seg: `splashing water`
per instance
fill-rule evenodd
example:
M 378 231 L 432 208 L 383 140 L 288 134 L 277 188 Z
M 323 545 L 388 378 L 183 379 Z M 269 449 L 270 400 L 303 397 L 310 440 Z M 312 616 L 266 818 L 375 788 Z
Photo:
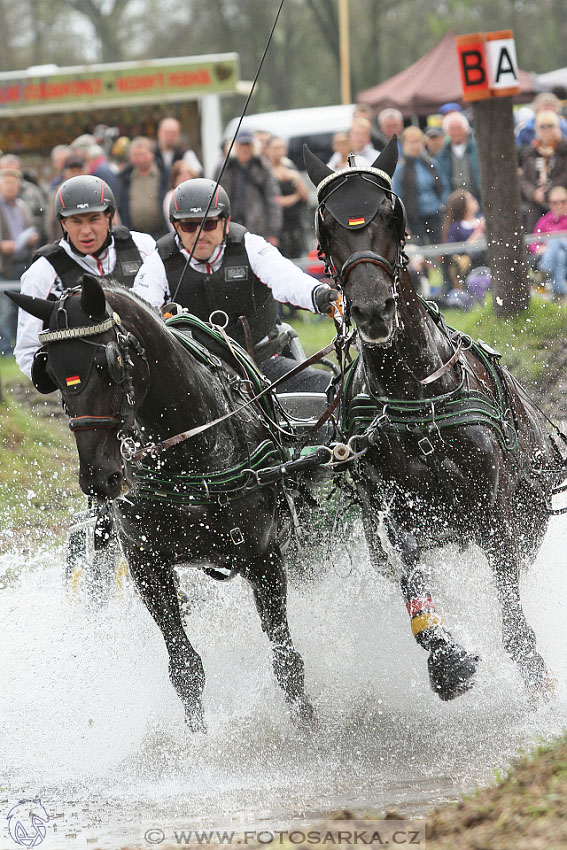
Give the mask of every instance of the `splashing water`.
M 298 733 L 292 726 L 272 673 L 268 641 L 262 633 L 250 590 L 240 578 L 220 585 L 194 569 L 182 572 L 183 586 L 193 603 L 187 619 L 188 635 L 203 659 L 207 679 L 204 702 L 209 734 L 192 736 L 185 731 L 182 707 L 168 679 L 166 651 L 159 631 L 132 590 L 94 613 L 68 602 L 62 589 L 62 551 L 46 551 L 20 564 L 15 554 L 0 559 L 0 575 L 9 568 L 22 567 L 19 578 L 0 592 L 3 639 L 0 646 L 0 849 L 16 847 L 5 828 L 7 812 L 18 800 L 40 798 L 52 820 L 43 848 L 116 848 L 129 841 L 141 842 L 141 823 L 217 827 L 228 822 L 245 829 L 262 822 L 279 823 L 339 808 L 378 812 L 393 807 L 412 814 L 486 782 L 521 749 L 560 732 L 567 720 L 567 629 L 561 603 L 567 596 L 567 577 L 562 556 L 567 544 L 566 523 L 555 519 L 536 563 L 523 579 L 522 594 L 526 614 L 537 635 L 539 649 L 559 680 L 555 699 L 535 711 L 529 709 L 518 672 L 503 651 L 500 638 L 500 613 L 489 569 L 478 551 L 462 553 L 452 547 L 431 555 L 432 585 L 448 626 L 463 645 L 483 657 L 474 690 L 451 703 L 441 703 L 429 688 L 425 653 L 415 644 L 399 590 L 371 572 L 364 547 L 357 544 L 349 560 L 335 564 L 313 581 L 290 587 L 288 608 L 292 635 L 305 661 L 307 686 L 320 720 L 316 733 Z

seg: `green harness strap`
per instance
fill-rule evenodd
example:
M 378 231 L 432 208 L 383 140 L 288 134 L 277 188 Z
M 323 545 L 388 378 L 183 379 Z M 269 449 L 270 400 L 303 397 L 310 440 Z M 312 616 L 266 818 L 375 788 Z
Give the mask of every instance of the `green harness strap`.
M 470 348 L 486 368 L 494 387 L 494 401 L 478 391 L 466 389 L 463 380 L 457 390 L 431 398 L 414 400 L 379 397 L 363 393 L 354 396 L 346 406 L 343 427 L 348 438 L 364 433 L 373 424 L 386 434 L 411 434 L 422 438 L 449 428 L 465 425 L 481 425 L 493 428 L 503 448 L 509 451 L 516 450 L 518 443 L 517 429 L 506 416 L 505 389 L 502 377 L 493 360 L 472 338 Z M 350 365 L 345 380 L 344 394 L 347 399 L 358 357 Z M 421 300 L 436 323 L 444 321 L 436 306 Z M 454 333 L 460 333 L 451 328 Z
M 142 464 L 134 467 L 133 473 L 136 483 L 136 497 L 144 500 L 163 501 L 179 505 L 199 507 L 226 504 L 248 495 L 260 487 L 255 474 L 258 470 L 287 461 L 290 457 L 274 440 L 266 439 L 242 462 L 227 469 L 206 473 L 162 473 Z M 244 349 L 232 339 L 229 345 L 222 333 L 191 314 L 184 313 L 167 319 L 165 323 L 172 334 L 194 358 L 212 369 L 217 369 L 225 362 L 232 366 L 250 382 L 256 395 L 265 387 L 264 378 Z M 258 401 L 269 416 L 273 416 L 269 394 Z M 206 345 L 194 336 L 194 332 L 212 346 L 219 356 L 209 350 Z
M 259 487 L 255 472 L 268 466 L 282 463 L 289 459 L 277 445 L 270 440 L 265 440 L 252 452 L 246 460 L 230 468 L 205 474 L 199 473 L 173 473 L 161 474 L 144 466 L 134 469 L 134 477 L 137 483 L 136 498 L 155 501 L 165 501 L 179 505 L 199 507 L 226 504 L 248 495 Z
M 254 389 L 254 394 L 258 394 L 265 386 L 265 379 L 248 354 L 235 340 L 231 339 L 229 345 L 225 336 L 209 324 L 189 313 L 182 313 L 166 320 L 165 324 L 176 338 L 196 359 L 212 368 L 218 368 L 219 360 L 233 367 L 240 374 L 245 375 Z M 269 392 L 259 400 L 266 413 L 273 416 L 272 403 Z M 208 349 L 207 345 L 212 345 L 213 351 L 218 352 L 218 357 Z M 205 344 L 195 337 L 194 333 L 205 339 Z

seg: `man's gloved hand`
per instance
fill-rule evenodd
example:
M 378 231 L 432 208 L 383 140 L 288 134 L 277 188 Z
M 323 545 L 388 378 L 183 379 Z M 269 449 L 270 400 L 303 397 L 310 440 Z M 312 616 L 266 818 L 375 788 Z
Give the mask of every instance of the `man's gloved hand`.
M 331 288 L 325 284 L 321 284 L 313 293 L 313 301 L 318 313 L 325 314 L 329 314 L 333 307 L 340 298 L 340 294 L 338 290 Z

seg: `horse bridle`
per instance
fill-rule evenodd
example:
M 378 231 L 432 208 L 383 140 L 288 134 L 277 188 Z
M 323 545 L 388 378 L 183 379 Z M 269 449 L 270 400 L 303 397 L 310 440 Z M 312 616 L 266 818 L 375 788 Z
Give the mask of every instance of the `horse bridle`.
M 318 258 L 325 263 L 325 273 L 332 278 L 336 287 L 342 293 L 345 306 L 344 316 L 346 324 L 350 325 L 350 303 L 345 291 L 345 287 L 348 277 L 355 267 L 363 263 L 369 263 L 377 266 L 386 272 L 392 283 L 393 296 L 395 302 L 394 331 L 385 343 L 376 343 L 376 347 L 388 348 L 393 344 L 401 328 L 398 309 L 400 277 L 408 262 L 408 257 L 405 251 L 405 212 L 400 197 L 390 188 L 390 178 L 386 173 L 374 168 L 358 168 L 351 173 L 361 173 L 361 177 L 365 180 L 365 172 L 370 172 L 388 185 L 375 185 L 392 199 L 393 210 L 397 202 L 404 213 L 402 226 L 396 244 L 396 256 L 393 264 L 383 256 L 371 250 L 353 252 L 343 263 L 341 269 L 337 272 L 328 248 L 327 240 L 322 238 L 321 225 L 326 204 L 330 197 L 345 184 L 346 177 L 335 185 L 318 204 L 315 215 L 318 244 Z M 341 175 L 337 173 L 326 177 L 317 187 L 317 197 L 322 191 L 331 182 Z M 368 226 L 372 220 L 371 218 L 364 227 Z
M 96 325 L 62 329 L 53 331 L 48 330 L 40 332 L 38 336 L 42 345 L 75 339 L 79 339 L 105 350 L 106 363 L 112 383 L 125 386 L 117 415 L 102 416 L 87 414 L 69 418 L 68 422 L 71 432 L 117 428 L 117 436 L 122 457 L 127 461 L 132 459 L 136 451 L 137 430 L 135 424 L 135 401 L 132 371 L 134 365 L 131 355 L 132 351 L 139 356 L 149 371 L 149 367 L 144 349 L 135 335 L 128 331 L 123 331 L 120 316 L 106 304 L 107 317 Z M 109 330 L 113 331 L 115 339 L 108 343 L 94 342 L 87 338 L 99 336 Z M 66 314 L 65 305 L 66 298 L 77 292 L 78 287 L 62 293 L 57 312 Z

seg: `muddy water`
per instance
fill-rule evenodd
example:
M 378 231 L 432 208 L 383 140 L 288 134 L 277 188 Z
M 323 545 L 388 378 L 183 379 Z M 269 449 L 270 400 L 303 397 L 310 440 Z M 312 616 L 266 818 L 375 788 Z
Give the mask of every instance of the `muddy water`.
M 535 711 L 528 708 L 517 672 L 503 652 L 499 636 L 499 612 L 487 566 L 479 553 L 449 549 L 430 558 L 433 586 L 447 623 L 465 646 L 483 656 L 475 690 L 450 704 L 441 703 L 429 689 L 425 654 L 415 645 L 398 591 L 371 572 L 363 545 L 357 545 L 350 560 L 341 558 L 310 584 L 290 588 L 289 610 L 292 633 L 305 660 L 307 684 L 321 721 L 317 733 L 299 734 L 291 725 L 270 668 L 270 655 L 247 587 L 239 579 L 220 585 L 192 570 L 182 576 L 194 606 L 187 620 L 190 637 L 203 658 L 207 679 L 204 701 L 209 734 L 192 736 L 185 732 L 182 709 L 168 680 L 166 655 L 160 634 L 134 593 L 127 591 L 95 614 L 67 602 L 61 586 L 62 552 L 53 548 L 22 562 L 18 554 L 2 558 L 0 572 L 21 566 L 19 578 L 0 592 L 0 677 L 0 850 L 17 849 L 6 816 L 20 800 L 39 799 L 50 818 L 42 848 L 100 848 L 115 850 L 128 842 L 150 848 L 143 836 L 149 828 L 171 836 L 173 828 L 253 829 L 261 825 L 281 826 L 331 809 L 348 807 L 358 812 L 423 812 L 431 804 L 450 799 L 492 778 L 494 769 L 506 766 L 519 749 L 560 732 L 567 723 L 567 626 L 562 605 L 567 595 L 567 520 L 559 518 L 553 521 L 535 567 L 524 578 L 522 590 L 526 613 L 538 636 L 539 646 L 558 678 L 556 699 Z

